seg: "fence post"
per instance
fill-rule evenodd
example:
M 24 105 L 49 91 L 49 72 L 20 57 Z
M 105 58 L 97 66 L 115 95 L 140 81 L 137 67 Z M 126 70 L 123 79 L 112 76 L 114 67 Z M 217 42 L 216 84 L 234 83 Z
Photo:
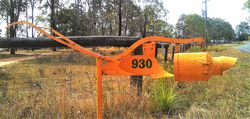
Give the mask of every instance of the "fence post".
M 169 44 L 165 44 L 164 47 L 165 51 L 164 58 L 164 62 L 167 62 L 168 54 L 168 52 Z
M 171 63 L 173 63 L 174 59 L 175 47 L 176 46 L 172 46 L 172 56 Z
M 142 81 L 143 76 L 130 76 L 130 86 L 132 87 L 136 87 L 137 89 L 137 95 L 140 96 L 142 95 L 142 91 L 143 79 Z M 138 47 L 133 51 L 132 55 L 142 55 L 143 53 L 142 45 Z

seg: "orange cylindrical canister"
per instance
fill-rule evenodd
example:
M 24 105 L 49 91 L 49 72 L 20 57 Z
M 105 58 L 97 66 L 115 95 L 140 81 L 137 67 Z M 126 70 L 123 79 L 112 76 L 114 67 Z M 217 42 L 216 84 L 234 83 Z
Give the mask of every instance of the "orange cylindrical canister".
M 195 81 L 199 80 L 201 81 L 205 81 L 209 80 L 212 76 L 217 75 L 222 75 L 223 71 L 224 71 L 227 69 L 228 69 L 234 65 L 237 59 L 235 58 L 222 56 L 220 57 L 212 57 L 209 53 L 203 52 L 199 53 L 179 53 L 175 54 L 174 59 L 174 76 L 176 81 Z

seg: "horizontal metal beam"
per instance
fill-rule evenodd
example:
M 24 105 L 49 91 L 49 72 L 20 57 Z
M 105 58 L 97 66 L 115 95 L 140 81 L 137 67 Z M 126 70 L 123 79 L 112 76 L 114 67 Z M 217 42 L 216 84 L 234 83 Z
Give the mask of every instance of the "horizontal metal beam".
M 139 37 L 135 37 L 119 36 L 74 36 L 69 38 L 78 44 L 82 46 L 90 47 L 91 46 L 107 46 L 124 47 L 128 47 L 130 46 L 138 40 L 140 39 Z M 56 47 L 65 47 L 65 45 L 63 45 L 51 39 L 46 37 L 28 38 L 6 38 L 0 37 L 0 48 L 37 48 Z

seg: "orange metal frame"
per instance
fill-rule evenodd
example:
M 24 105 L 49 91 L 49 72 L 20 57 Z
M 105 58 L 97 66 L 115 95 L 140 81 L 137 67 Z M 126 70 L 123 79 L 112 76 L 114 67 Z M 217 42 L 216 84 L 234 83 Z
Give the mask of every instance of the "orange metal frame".
M 8 27 L 10 27 L 14 26 L 18 24 L 25 24 L 31 26 L 48 37 L 56 41 L 69 47 L 82 53 L 96 58 L 96 74 L 97 78 L 96 83 L 97 96 L 96 100 L 97 104 L 97 117 L 98 119 L 102 119 L 103 114 L 102 103 L 102 76 L 103 74 L 110 75 L 146 75 L 151 76 L 154 78 L 165 76 L 169 77 L 173 76 L 173 75 L 166 72 L 160 67 L 158 63 L 154 57 L 155 49 L 154 51 L 155 46 L 155 42 L 165 42 L 175 44 L 183 44 L 192 43 L 194 42 L 202 44 L 205 40 L 202 38 L 178 39 L 174 38 L 169 38 L 154 36 L 143 38 L 139 40 L 122 53 L 118 55 L 112 57 L 108 56 L 104 56 L 100 54 L 91 51 L 77 44 L 65 36 L 53 29 L 51 29 L 52 32 L 63 39 L 63 40 L 60 39 L 51 35 L 45 31 L 40 27 L 38 27 L 35 25 L 31 23 L 24 21 L 19 21 L 9 25 Z M 140 45 L 144 45 L 145 49 L 145 53 L 144 55 L 132 56 L 132 52 Z M 134 66 L 128 68 L 128 64 L 131 64 L 131 61 Z M 103 60 L 107 61 L 107 62 L 104 66 L 102 62 Z

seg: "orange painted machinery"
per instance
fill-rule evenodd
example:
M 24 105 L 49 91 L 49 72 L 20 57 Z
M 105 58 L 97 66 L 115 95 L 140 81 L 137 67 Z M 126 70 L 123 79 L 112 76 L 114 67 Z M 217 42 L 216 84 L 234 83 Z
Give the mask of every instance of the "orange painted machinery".
M 218 75 L 222 75 L 223 71 L 224 71 L 232 67 L 235 63 L 237 59 L 235 58 L 227 57 L 223 56 L 219 57 L 213 57 L 209 54 L 205 52 L 200 52 L 202 53 L 179 53 L 175 54 L 174 59 L 174 79 L 177 81 L 192 81 L 196 80 L 205 81 L 209 80 L 212 76 Z
M 233 66 L 236 62 L 236 58 L 226 57 L 213 57 L 209 54 L 205 52 L 195 53 L 176 53 L 174 56 L 174 75 L 169 73 L 163 69 L 157 61 L 155 57 L 156 43 L 160 42 L 164 43 L 179 44 L 198 43 L 202 44 L 204 42 L 203 38 L 177 39 L 173 38 L 169 38 L 154 36 L 143 38 L 139 40 L 122 53 L 118 55 L 112 57 L 108 56 L 104 56 L 91 51 L 77 44 L 68 38 L 53 29 L 51 29 L 52 32 L 62 38 L 63 40 L 53 36 L 43 30 L 43 29 L 25 21 L 21 21 L 10 24 L 9 27 L 13 26 L 17 24 L 26 24 L 31 26 L 42 33 L 46 36 L 52 39 L 73 49 L 82 53 L 96 58 L 96 72 L 97 80 L 96 84 L 97 92 L 97 118 L 101 119 L 103 115 L 102 112 L 102 75 L 129 75 L 127 76 L 135 75 L 150 76 L 153 78 L 169 77 L 173 77 L 177 81 L 206 81 L 210 78 L 215 75 L 222 75 L 223 71 Z M 143 50 L 143 55 L 132 55 L 132 53 L 138 46 L 142 46 Z M 103 65 L 103 60 L 107 62 Z

